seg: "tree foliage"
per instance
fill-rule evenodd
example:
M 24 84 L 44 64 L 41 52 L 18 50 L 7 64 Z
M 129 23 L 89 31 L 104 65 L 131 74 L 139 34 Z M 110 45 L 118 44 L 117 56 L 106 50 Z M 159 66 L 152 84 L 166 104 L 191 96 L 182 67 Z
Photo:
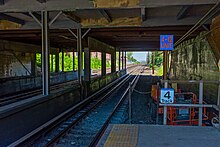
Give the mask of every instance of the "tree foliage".
M 132 62 L 135 63 L 139 63 L 133 56 L 133 52 L 127 52 L 127 59 Z
M 155 62 L 154 60 L 155 65 L 160 66 L 161 66 L 161 65 L 163 61 L 163 52 L 156 51 L 155 53 L 154 51 L 154 58 Z
M 72 71 L 73 69 L 73 58 L 72 54 L 64 53 L 64 71 Z M 101 69 L 102 63 L 101 64 L 101 59 L 100 59 L 96 57 L 91 57 L 91 69 L 93 69 L 97 70 Z M 41 54 L 37 53 L 36 56 L 36 63 L 37 67 L 41 68 Z M 59 70 L 62 71 L 62 53 L 60 53 L 59 56 Z M 76 55 L 74 59 L 75 65 L 74 63 L 75 69 L 76 70 L 78 70 L 78 58 Z M 106 67 L 109 68 L 111 67 L 111 61 L 106 61 Z M 53 69 L 51 69 L 51 71 L 55 71 L 55 56 L 53 55 L 54 56 L 53 61 Z M 50 67 L 52 66 L 52 62 L 50 58 Z M 83 55 L 83 63 L 84 63 L 84 53 Z M 84 64 L 83 64 L 83 68 L 84 68 Z M 51 54 L 50 57 L 51 59 Z

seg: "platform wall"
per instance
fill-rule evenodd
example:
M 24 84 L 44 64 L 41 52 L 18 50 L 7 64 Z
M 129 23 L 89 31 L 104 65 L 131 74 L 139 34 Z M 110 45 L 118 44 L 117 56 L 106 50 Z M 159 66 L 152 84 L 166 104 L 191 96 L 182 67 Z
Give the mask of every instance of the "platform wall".
M 205 32 L 204 32 L 200 34 L 200 35 L 193 39 L 184 42 L 176 48 L 175 49 L 172 53 L 172 61 L 170 73 L 170 78 L 180 80 L 180 79 L 185 80 L 219 80 L 220 73 L 219 72 L 218 62 L 216 58 L 208 40 Z M 205 84 L 204 87 L 205 98 L 207 102 L 212 103 L 216 103 L 217 97 L 217 85 L 211 84 Z M 183 88 L 184 90 L 189 91 L 198 92 L 198 85 L 184 85 Z
M 35 76 L 37 77 L 31 76 L 25 76 L 23 77 L 18 77 L 6 78 L 0 79 L 0 97 L 9 94 L 16 93 L 21 91 L 25 91 L 42 87 L 42 80 L 41 76 Z M 50 75 L 50 84 L 53 85 L 61 83 L 64 83 L 69 81 L 76 80 L 78 76 L 78 72 L 76 70 L 75 72 L 71 71 L 70 72 L 66 72 L 54 73 Z
M 0 52 L 0 78 L 10 77 L 17 76 L 25 76 L 30 75 L 31 71 L 31 66 L 34 54 L 32 53 L 14 52 L 6 51 L 2 51 L 4 52 Z
M 0 110 L 0 146 L 6 146 L 20 138 L 29 133 L 38 127 L 42 125 L 56 116 L 57 116 L 80 101 L 79 87 L 75 88 L 77 89 L 70 88 L 72 89 L 68 89 L 54 93 L 48 96 L 40 96 L 34 97 L 28 102 L 17 102 L 21 104 L 18 104 L 14 103 L 4 109 L 3 106 Z

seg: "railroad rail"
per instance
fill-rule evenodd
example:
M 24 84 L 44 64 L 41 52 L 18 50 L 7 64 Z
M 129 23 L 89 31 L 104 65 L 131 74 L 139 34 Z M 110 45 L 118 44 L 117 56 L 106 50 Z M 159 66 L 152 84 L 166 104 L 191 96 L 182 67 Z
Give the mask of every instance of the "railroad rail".
M 137 74 L 132 81 L 133 84 L 136 83 L 135 81 L 139 75 L 137 72 L 137 70 L 139 74 L 142 69 L 143 71 L 143 67 L 136 67 L 131 73 L 122 77 L 114 82 L 110 83 L 107 88 L 105 87 L 101 90 L 86 99 L 80 103 L 70 110 L 68 110 L 56 120 L 52 123 L 46 127 L 42 129 L 37 133 L 33 134 L 27 138 L 24 137 L 20 142 L 18 141 L 11 145 L 28 146 L 53 146 L 60 142 L 62 143 L 64 138 L 70 134 L 75 135 L 74 132 L 79 133 L 77 137 L 80 137 L 80 132 L 84 132 L 86 131 L 91 135 L 87 136 L 87 145 L 91 145 L 95 144 L 106 127 L 114 114 L 118 108 L 124 100 L 125 96 L 127 95 L 128 89 L 126 89 L 126 83 L 134 76 L 131 74 Z M 114 99 L 111 95 L 115 93 L 116 89 L 125 89 L 122 91 L 126 91 L 121 95 L 123 96 Z M 92 128 L 87 126 L 89 130 L 81 129 L 85 128 L 86 122 L 90 122 L 86 124 L 95 124 L 99 125 Z M 72 141 L 72 145 L 79 144 L 83 142 L 76 142 Z M 93 117 L 96 121 L 94 122 L 88 119 Z M 97 113 L 104 112 L 102 117 Z M 108 93 L 105 93 L 107 89 Z M 82 140 L 85 141 L 85 138 Z M 109 112 L 105 112 L 105 110 Z M 97 123 L 100 122 L 101 124 Z M 111 89 L 108 88 L 111 87 Z
M 137 82 L 138 81 L 140 76 L 144 69 L 145 68 L 141 68 L 138 74 L 136 75 L 132 81 L 133 82 L 130 82 L 128 87 L 123 94 L 117 104 L 114 108 L 114 109 L 111 114 L 106 121 L 102 127 L 96 135 L 92 141 L 89 145 L 89 147 L 93 147 L 97 145 L 102 136 L 107 128 L 109 123 L 110 123 L 114 115 L 118 109 L 125 99 L 129 92 L 129 90 L 133 89 L 136 86 Z

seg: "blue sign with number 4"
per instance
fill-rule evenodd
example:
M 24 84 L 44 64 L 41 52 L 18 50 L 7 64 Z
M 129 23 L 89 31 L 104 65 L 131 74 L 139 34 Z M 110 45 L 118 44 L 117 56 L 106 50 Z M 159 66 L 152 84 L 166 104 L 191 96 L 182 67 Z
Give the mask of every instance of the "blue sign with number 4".
M 160 94 L 160 102 L 166 104 L 170 103 L 174 103 L 174 89 L 170 88 L 162 88 Z

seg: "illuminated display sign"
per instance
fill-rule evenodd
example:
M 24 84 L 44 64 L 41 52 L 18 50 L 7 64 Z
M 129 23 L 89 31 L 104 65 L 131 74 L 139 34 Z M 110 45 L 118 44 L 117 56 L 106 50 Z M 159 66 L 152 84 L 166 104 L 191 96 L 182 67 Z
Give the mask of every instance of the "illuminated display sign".
M 160 35 L 160 50 L 173 50 L 174 48 L 174 35 Z

